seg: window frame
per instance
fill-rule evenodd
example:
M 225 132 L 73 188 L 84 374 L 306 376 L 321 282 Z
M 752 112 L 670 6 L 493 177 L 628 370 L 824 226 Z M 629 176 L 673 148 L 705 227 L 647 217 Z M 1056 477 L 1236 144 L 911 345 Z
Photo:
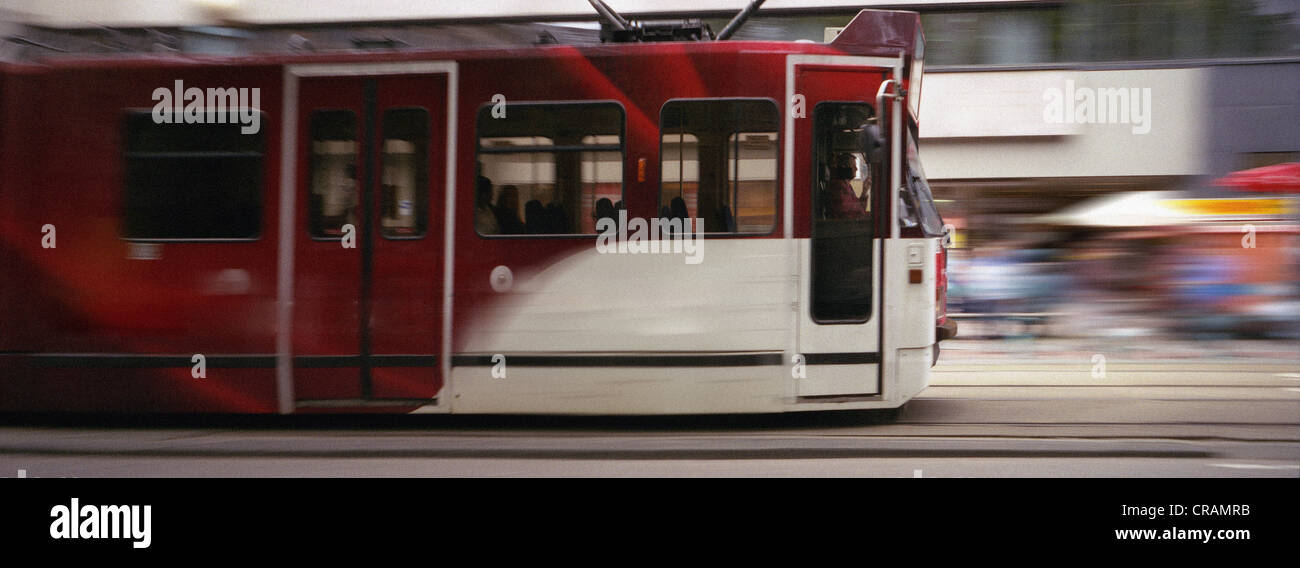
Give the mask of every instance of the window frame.
M 259 185 L 255 190 L 257 209 L 257 230 L 253 235 L 246 237 L 184 237 L 180 238 L 164 237 L 132 237 L 127 234 L 127 213 L 131 202 L 127 199 L 128 185 L 127 172 L 129 171 L 132 151 L 127 147 L 133 116 L 152 116 L 153 108 L 125 108 L 122 117 L 121 137 L 119 142 L 121 171 L 119 181 L 120 186 L 117 231 L 120 240 L 131 243 L 223 243 L 256 242 L 262 239 L 265 234 L 267 173 L 267 138 L 266 134 L 267 112 L 260 108 L 253 108 L 261 117 L 259 122 L 263 127 L 253 134 L 239 134 L 243 136 L 256 136 L 259 149 L 257 156 L 259 160 Z M 241 127 L 239 123 L 217 123 L 229 127 Z M 151 118 L 150 123 L 156 126 L 173 126 L 167 123 L 161 124 L 153 123 Z
M 620 114 L 619 128 L 620 182 L 620 201 L 626 203 L 628 167 L 627 114 L 626 108 L 621 101 L 610 99 L 594 99 L 590 100 L 530 100 L 504 103 L 507 109 L 523 107 L 566 107 L 611 105 L 617 108 Z M 471 217 L 470 225 L 477 236 L 482 239 L 596 239 L 600 233 L 536 234 L 498 234 L 486 235 L 480 232 L 473 222 L 474 206 L 475 201 L 472 191 L 469 199 L 465 200 L 469 204 Z M 610 152 L 609 145 L 580 146 L 551 146 L 552 150 L 496 151 L 485 152 L 489 154 L 533 153 L 554 154 L 562 152 Z M 475 143 L 474 164 L 480 163 L 480 156 L 485 153 L 481 144 L 482 139 L 479 122 L 485 111 L 490 111 L 497 103 L 485 102 L 475 110 L 474 139 Z M 593 136 L 598 134 L 586 133 Z
M 664 184 L 662 177 L 663 165 L 664 112 L 670 104 L 678 102 L 768 102 L 776 112 L 776 134 L 775 147 L 776 175 L 774 181 L 774 208 L 772 228 L 765 232 L 704 232 L 705 236 L 726 237 L 769 237 L 775 234 L 782 224 L 783 170 L 784 164 L 782 159 L 783 155 L 785 131 L 783 133 L 781 107 L 774 98 L 768 97 L 676 97 L 665 100 L 660 109 L 657 133 L 658 137 L 658 167 L 659 183 L 656 191 L 657 201 L 656 212 L 662 209 L 666 204 L 662 201 Z M 759 131 L 731 131 L 729 135 L 764 133 Z M 732 211 L 733 218 L 737 215 L 737 211 Z M 739 161 L 738 154 L 735 159 Z

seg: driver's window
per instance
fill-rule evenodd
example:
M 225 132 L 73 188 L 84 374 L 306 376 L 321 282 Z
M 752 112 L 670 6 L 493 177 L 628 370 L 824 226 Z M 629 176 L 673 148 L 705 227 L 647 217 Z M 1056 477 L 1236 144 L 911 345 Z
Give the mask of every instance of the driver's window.
M 816 220 L 868 219 L 871 212 L 871 167 L 859 144 L 860 130 L 872 114 L 871 107 L 862 103 L 822 103 L 816 108 L 817 136 L 814 163 L 815 172 Z

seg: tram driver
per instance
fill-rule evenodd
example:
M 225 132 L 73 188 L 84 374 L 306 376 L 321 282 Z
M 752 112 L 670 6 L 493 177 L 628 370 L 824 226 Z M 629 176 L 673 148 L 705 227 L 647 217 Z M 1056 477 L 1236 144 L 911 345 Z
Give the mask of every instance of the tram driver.
M 854 190 L 852 181 L 856 179 L 858 174 L 858 164 L 855 155 L 850 153 L 841 153 L 835 156 L 834 163 L 830 169 L 830 181 L 827 187 L 829 195 L 827 211 L 831 219 L 858 219 L 867 217 L 870 208 L 869 183 L 865 180 L 861 183 L 862 190 L 860 194 Z

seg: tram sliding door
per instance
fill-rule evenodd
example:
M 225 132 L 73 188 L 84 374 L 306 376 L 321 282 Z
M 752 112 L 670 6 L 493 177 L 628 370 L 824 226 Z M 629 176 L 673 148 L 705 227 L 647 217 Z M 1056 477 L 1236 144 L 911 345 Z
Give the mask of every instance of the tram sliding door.
M 419 75 L 302 77 L 299 85 L 298 192 L 300 234 L 296 237 L 293 335 L 295 394 L 298 407 L 420 405 L 435 397 L 441 386 L 438 355 L 441 348 L 444 249 L 441 188 L 445 179 L 447 74 L 437 73 Z
M 806 180 L 806 186 L 796 182 L 795 187 L 810 192 L 810 239 L 801 240 L 801 308 L 799 346 L 805 365 L 804 375 L 796 381 L 799 398 L 871 396 L 881 394 L 881 290 L 879 193 L 888 185 L 879 183 L 880 167 L 874 171 L 858 144 L 858 131 L 875 112 L 865 100 L 883 78 L 881 70 L 817 65 L 796 66 L 796 92 L 805 96 L 811 115 L 795 121 L 795 149 L 810 154 L 809 166 L 795 168 L 795 180 Z

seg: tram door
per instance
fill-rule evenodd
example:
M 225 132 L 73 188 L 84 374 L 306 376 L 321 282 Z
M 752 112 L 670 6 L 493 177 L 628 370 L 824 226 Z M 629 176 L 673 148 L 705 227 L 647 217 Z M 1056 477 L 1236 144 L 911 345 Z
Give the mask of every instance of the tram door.
M 442 385 L 438 358 L 441 346 L 444 269 L 443 208 L 446 160 L 448 76 L 444 73 L 411 75 L 303 77 L 299 78 L 296 195 L 299 231 L 295 238 L 293 355 L 295 397 L 298 407 L 352 405 L 364 406 L 428 404 Z
M 805 364 L 805 373 L 796 383 L 799 397 L 871 396 L 880 394 L 881 275 L 880 256 L 881 242 L 879 194 L 887 185 L 880 182 L 881 168 L 874 169 L 860 149 L 858 132 L 875 112 L 867 102 L 882 79 L 881 70 L 817 65 L 796 65 L 796 92 L 806 96 L 808 116 L 795 121 L 795 151 L 809 153 L 804 166 L 795 169 L 796 188 L 810 195 L 810 239 L 801 242 L 801 313 L 799 348 Z

